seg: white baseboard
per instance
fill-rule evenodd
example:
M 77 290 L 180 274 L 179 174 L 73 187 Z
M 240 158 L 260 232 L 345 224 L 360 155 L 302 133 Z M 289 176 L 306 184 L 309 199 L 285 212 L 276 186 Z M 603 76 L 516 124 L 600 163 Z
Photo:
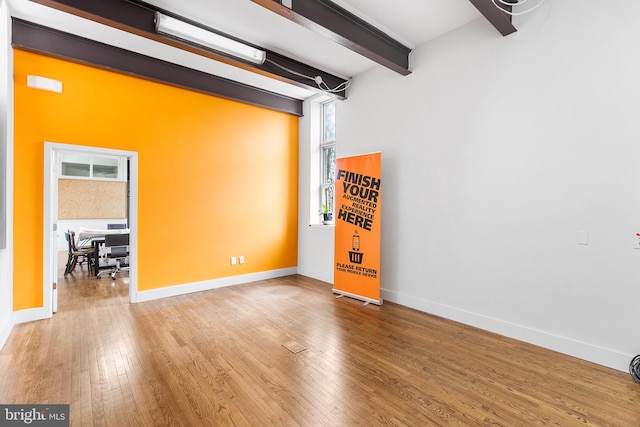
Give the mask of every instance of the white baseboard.
M 39 307 L 35 308 L 16 311 L 13 314 L 14 325 L 15 324 L 23 323 L 50 318 L 45 312 L 44 307 Z
M 381 294 L 385 300 L 438 316 L 529 343 L 597 364 L 622 371 L 628 372 L 629 364 L 633 356 L 609 349 L 516 324 L 478 314 L 409 295 L 382 289 Z
M 134 302 L 142 302 L 169 297 L 219 288 L 229 286 L 243 284 L 263 280 L 297 274 L 297 267 L 288 268 L 223 278 L 179 285 L 145 291 L 140 291 L 136 293 Z

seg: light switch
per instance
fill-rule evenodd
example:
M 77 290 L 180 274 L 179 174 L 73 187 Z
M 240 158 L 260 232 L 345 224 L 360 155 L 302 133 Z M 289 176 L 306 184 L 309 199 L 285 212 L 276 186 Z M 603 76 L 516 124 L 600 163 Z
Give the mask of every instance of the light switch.
M 587 231 L 578 231 L 577 236 L 577 243 L 580 245 L 589 245 L 589 232 Z

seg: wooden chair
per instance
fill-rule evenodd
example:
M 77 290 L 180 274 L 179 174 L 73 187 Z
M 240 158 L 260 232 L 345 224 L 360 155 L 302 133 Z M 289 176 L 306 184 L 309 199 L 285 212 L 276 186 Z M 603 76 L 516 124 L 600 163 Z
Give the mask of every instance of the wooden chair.
M 65 233 L 65 237 L 67 241 L 68 245 L 68 259 L 66 265 L 64 274 L 67 275 L 75 269 L 77 263 L 86 261 L 89 266 L 94 253 L 93 247 L 89 248 L 83 248 L 77 249 L 75 242 L 75 232 L 69 231 Z

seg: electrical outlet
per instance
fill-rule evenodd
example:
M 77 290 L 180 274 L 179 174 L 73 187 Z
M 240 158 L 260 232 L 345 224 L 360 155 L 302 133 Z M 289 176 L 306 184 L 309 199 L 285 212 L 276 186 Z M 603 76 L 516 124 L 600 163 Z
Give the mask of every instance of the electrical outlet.
M 235 257 L 231 257 L 230 261 L 231 265 L 236 265 L 237 263 L 236 257 L 234 256 Z
M 239 262 L 240 264 L 244 264 L 245 260 L 244 261 L 244 256 L 239 256 Z

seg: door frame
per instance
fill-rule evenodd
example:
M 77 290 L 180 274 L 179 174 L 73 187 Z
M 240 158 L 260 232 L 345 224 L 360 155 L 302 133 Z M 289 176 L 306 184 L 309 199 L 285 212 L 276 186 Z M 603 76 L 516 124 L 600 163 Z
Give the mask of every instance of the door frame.
M 138 236 L 137 232 L 138 224 L 138 156 L 137 152 L 50 142 L 44 142 L 44 210 L 43 233 L 44 249 L 43 302 L 44 316 L 49 319 L 53 314 L 53 305 L 55 296 L 52 285 L 57 282 L 57 274 L 53 277 L 57 267 L 57 241 L 54 241 L 54 233 L 61 231 L 53 229 L 57 226 L 58 174 L 56 158 L 61 151 L 95 155 L 105 155 L 125 157 L 130 161 L 129 184 L 130 189 L 128 218 L 130 233 L 129 303 L 137 303 L 138 289 Z

